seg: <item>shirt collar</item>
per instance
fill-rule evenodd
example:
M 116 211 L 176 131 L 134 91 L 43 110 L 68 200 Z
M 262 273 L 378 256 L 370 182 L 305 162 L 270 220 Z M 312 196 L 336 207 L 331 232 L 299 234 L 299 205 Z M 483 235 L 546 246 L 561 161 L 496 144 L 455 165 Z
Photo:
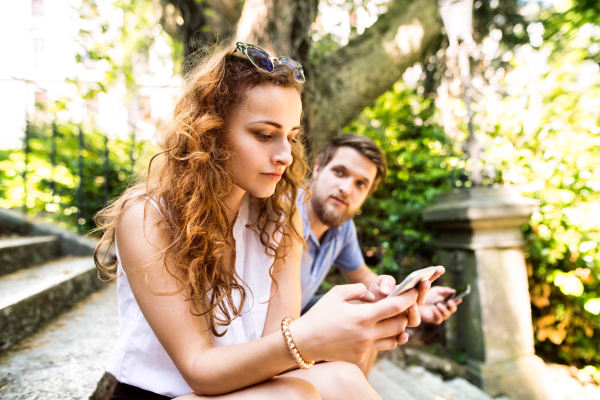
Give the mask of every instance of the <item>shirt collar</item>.
M 307 232 L 307 238 L 311 239 L 316 246 L 320 247 L 324 244 L 328 243 L 331 239 L 336 236 L 339 227 L 335 228 L 328 228 L 325 232 L 323 236 L 323 242 L 321 243 L 312 230 L 310 223 L 309 216 L 308 205 L 309 204 L 305 203 L 304 208 L 303 223 L 305 227 L 305 232 Z

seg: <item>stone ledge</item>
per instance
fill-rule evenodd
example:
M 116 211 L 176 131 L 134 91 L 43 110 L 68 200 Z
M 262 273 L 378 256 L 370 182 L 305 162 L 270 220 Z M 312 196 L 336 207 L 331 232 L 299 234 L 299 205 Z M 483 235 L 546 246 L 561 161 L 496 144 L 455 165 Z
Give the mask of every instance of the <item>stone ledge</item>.
M 0 208 L 0 234 L 12 234 L 16 233 L 20 235 L 31 236 L 55 236 L 59 239 L 60 251 L 60 255 L 66 255 L 85 256 L 92 255 L 98 242 L 97 240 L 82 237 L 74 233 L 67 229 L 61 228 L 50 223 L 43 222 L 31 217 L 25 215 L 15 210 Z
M 34 332 L 47 322 L 60 314 L 66 309 L 70 308 L 74 303 L 100 288 L 103 283 L 98 279 L 96 268 L 91 257 L 61 260 L 38 267 L 26 269 L 0 278 L 0 345 L 0 350 L 8 349 L 19 340 Z
M 419 349 L 406 346 L 398 346 L 396 349 L 380 353 L 382 357 L 390 360 L 401 367 L 405 367 L 411 365 L 415 365 L 423 367 L 429 371 L 437 374 L 441 376 L 446 380 L 457 378 L 467 378 L 467 368 L 464 366 L 452 360 L 429 353 Z
M 65 400 L 76 399 L 107 400 L 114 387 L 114 378 L 105 375 L 105 369 L 110 353 L 118 340 L 119 330 L 116 285 L 111 283 L 103 286 L 102 290 L 93 294 L 38 333 L 20 342 L 0 357 L 0 397 L 4 400 Z
M 59 252 L 57 237 L 51 236 L 43 236 L 41 237 L 30 237 L 7 239 L 0 240 L 0 276 L 6 275 L 14 272 L 18 270 L 47 262 L 57 257 Z

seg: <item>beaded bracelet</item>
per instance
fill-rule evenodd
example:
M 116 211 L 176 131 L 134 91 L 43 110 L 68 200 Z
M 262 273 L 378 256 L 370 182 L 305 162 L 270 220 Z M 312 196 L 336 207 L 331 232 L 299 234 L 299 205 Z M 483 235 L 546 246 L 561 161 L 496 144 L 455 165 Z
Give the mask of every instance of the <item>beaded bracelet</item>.
M 292 356 L 297 363 L 301 369 L 310 369 L 314 365 L 314 361 L 309 363 L 304 360 L 299 353 L 294 343 L 289 329 L 289 324 L 295 319 L 291 317 L 287 317 L 282 320 L 281 325 L 282 332 L 287 346 Z

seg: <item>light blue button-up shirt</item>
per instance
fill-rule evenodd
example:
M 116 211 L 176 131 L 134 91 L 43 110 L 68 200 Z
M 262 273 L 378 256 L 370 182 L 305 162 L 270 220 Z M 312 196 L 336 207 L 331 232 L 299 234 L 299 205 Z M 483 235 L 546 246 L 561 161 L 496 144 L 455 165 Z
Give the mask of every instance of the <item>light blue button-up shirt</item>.
M 317 239 L 310 226 L 308 210 L 308 204 L 304 203 L 304 194 L 300 193 L 297 200 L 297 206 L 302 216 L 303 226 L 303 234 L 308 247 L 308 253 L 304 248 L 302 257 L 301 274 L 302 304 L 302 310 L 316 292 L 327 275 L 332 265 L 349 272 L 354 271 L 363 266 L 364 261 L 358 240 L 355 224 L 352 218 L 339 227 L 328 229 L 322 238 L 322 243 Z

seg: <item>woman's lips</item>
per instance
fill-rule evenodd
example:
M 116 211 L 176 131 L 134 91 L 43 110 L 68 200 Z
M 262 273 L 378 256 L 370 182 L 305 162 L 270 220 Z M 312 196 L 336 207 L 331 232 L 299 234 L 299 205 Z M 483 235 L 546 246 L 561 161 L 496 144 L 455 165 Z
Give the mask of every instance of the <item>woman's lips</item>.
M 279 181 L 281 179 L 282 175 L 281 173 L 262 173 L 260 174 L 266 177 L 275 181 Z

